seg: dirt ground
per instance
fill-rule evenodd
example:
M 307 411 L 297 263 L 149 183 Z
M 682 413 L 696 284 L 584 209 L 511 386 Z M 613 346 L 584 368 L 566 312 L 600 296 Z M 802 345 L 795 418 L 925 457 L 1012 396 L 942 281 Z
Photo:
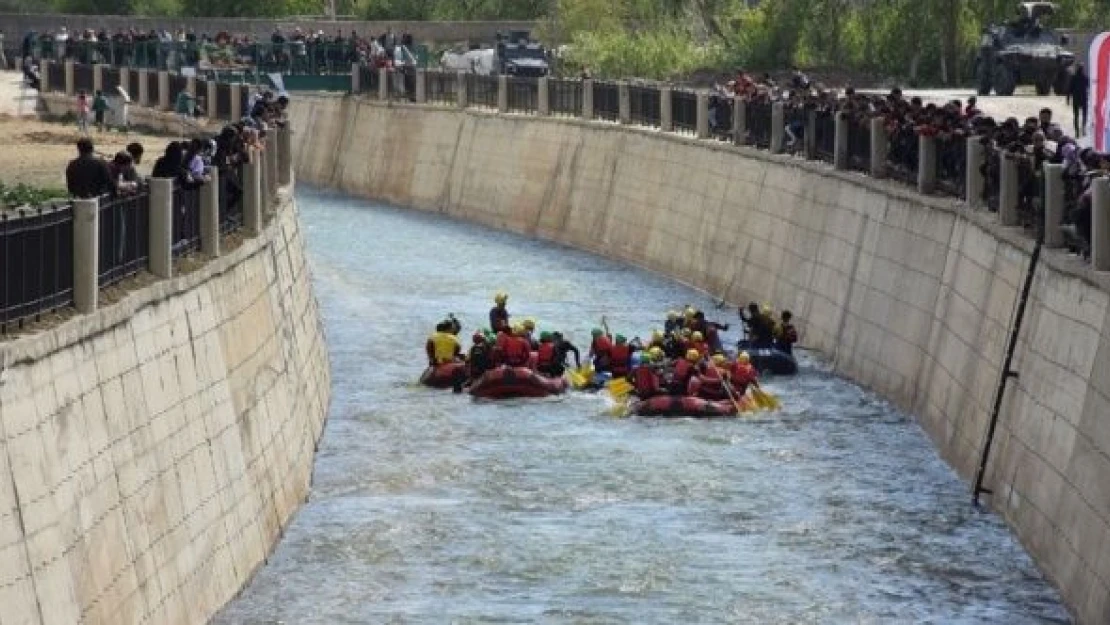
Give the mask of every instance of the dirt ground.
M 0 176 L 0 181 L 7 185 L 23 183 L 41 188 L 66 189 L 64 171 L 69 161 L 76 157 L 75 143 L 81 136 L 74 124 L 46 122 L 24 117 L 20 118 L 0 114 Z M 148 173 L 155 159 L 162 154 L 169 138 L 135 133 L 98 132 L 94 128 L 90 134 L 96 151 L 107 159 L 133 141 L 142 144 L 146 150 L 138 169 L 143 173 Z

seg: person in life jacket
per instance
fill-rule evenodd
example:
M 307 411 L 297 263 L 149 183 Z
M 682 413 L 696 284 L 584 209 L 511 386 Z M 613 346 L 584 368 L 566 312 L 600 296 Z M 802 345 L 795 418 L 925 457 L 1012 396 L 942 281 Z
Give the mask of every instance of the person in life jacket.
M 456 336 L 451 333 L 452 326 L 448 321 L 438 323 L 435 332 L 426 340 L 426 352 L 430 366 L 449 363 L 459 359 L 461 352 L 461 346 Z
M 655 367 L 652 351 L 648 350 L 639 353 L 631 372 L 631 377 L 633 384 L 633 392 L 637 398 L 644 400 L 663 393 L 659 375 Z
M 675 331 L 680 329 L 682 326 L 682 321 L 677 311 L 669 311 L 666 317 L 666 321 L 664 325 L 664 334 L 670 334 Z
M 792 313 L 784 310 L 781 314 L 781 323 L 776 327 L 775 336 L 775 344 L 778 349 L 788 354 L 792 354 L 793 345 L 798 342 L 798 336 L 796 328 L 792 323 Z
M 710 354 L 710 348 L 707 342 L 706 343 L 701 332 L 695 331 L 691 333 L 690 341 L 687 348 L 697 350 L 700 354 L 702 358 L 707 358 Z
M 532 351 L 538 350 L 539 346 L 539 342 L 535 339 L 534 334 L 536 327 L 536 321 L 531 318 L 526 318 L 522 324 L 525 332 L 524 337 L 528 342 Z
M 588 356 L 592 361 L 596 372 L 609 372 L 611 364 L 611 352 L 613 345 L 610 338 L 599 328 L 594 328 L 591 332 L 592 339 L 589 351 Z
M 698 311 L 693 307 L 688 305 L 683 309 L 682 327 L 689 329 L 693 331 L 693 326 L 696 315 Z
M 721 324 L 716 322 L 708 321 L 703 311 L 696 311 L 694 317 L 693 321 L 690 327 L 692 331 L 701 332 L 706 341 L 714 353 L 723 351 L 723 347 L 720 340 L 719 331 L 728 331 L 730 327 L 728 324 Z
M 631 370 L 631 357 L 636 350 L 634 346 L 629 344 L 626 338 L 622 335 L 618 334 L 615 338 L 615 343 L 610 349 L 610 371 L 614 378 L 627 376 Z
M 562 373 L 555 373 L 555 359 L 556 345 L 550 332 L 545 331 L 540 333 L 539 343 L 536 353 L 536 368 L 539 373 L 552 377 L 560 377 Z
M 490 326 L 495 333 L 504 332 L 509 332 L 511 327 L 509 322 L 510 316 L 506 307 L 508 296 L 505 292 L 498 292 L 494 297 L 495 306 L 489 310 L 489 316 Z
M 758 387 L 757 373 L 755 368 L 751 365 L 749 354 L 745 351 L 738 354 L 736 360 L 731 367 L 730 378 L 734 391 L 737 397 L 743 396 L 750 385 L 754 385 Z
M 471 381 L 477 380 L 487 371 L 493 368 L 492 350 L 485 334 L 481 331 L 476 331 L 472 338 L 472 345 L 469 351 L 467 360 L 468 368 L 468 376 Z
M 554 351 L 552 369 L 552 373 L 556 376 L 561 376 L 565 373 L 567 356 L 573 352 L 575 367 L 581 369 L 580 352 L 576 346 L 568 340 L 565 339 L 561 332 L 556 331 L 551 333 L 552 342 L 554 345 Z
M 762 311 L 757 303 L 752 302 L 748 305 L 747 316 L 743 308 L 738 311 L 741 318 L 747 326 L 749 340 L 753 345 L 760 346 L 768 346 L 772 343 L 773 337 L 773 320 L 766 314 Z
M 652 330 L 651 337 L 648 344 L 647 349 L 654 347 L 664 348 L 665 344 L 665 336 L 663 332 L 657 329 Z
M 713 401 L 728 399 L 729 395 L 725 388 L 723 374 L 718 367 L 718 362 L 724 363 L 724 355 L 716 355 L 713 361 L 701 365 L 696 375 L 692 376 L 688 384 L 687 393 L 691 396 Z
M 514 367 L 522 367 L 528 365 L 531 355 L 530 345 L 524 336 L 525 332 L 522 324 L 518 324 L 512 327 L 512 334 L 503 333 L 506 337 L 503 342 L 502 351 L 503 364 Z
M 697 372 L 697 364 L 701 357 L 700 353 L 696 350 L 690 348 L 686 353 L 684 358 L 676 361 L 669 386 L 672 395 L 683 395 L 687 393 L 688 387 L 690 380 Z

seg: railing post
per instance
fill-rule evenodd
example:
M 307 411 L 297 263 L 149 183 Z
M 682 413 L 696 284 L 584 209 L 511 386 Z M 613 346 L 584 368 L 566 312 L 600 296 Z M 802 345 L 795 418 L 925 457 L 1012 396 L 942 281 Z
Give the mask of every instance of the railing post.
M 80 199 L 73 202 L 73 296 L 75 308 L 81 313 L 89 313 L 96 310 L 98 302 L 99 278 L 99 201 L 95 199 Z
M 144 68 L 138 70 L 139 82 L 139 90 L 138 94 L 132 94 L 133 97 L 137 97 L 137 101 L 140 106 L 150 106 L 149 95 L 149 85 L 147 75 L 150 70 Z
M 887 159 L 889 151 L 889 138 L 882 118 L 872 118 L 870 121 L 870 132 L 871 136 L 870 153 L 870 169 L 872 177 L 877 178 L 882 178 L 886 177 L 887 169 Z
M 818 156 L 817 151 L 817 140 L 816 136 L 817 120 L 817 111 L 814 109 L 807 109 L 806 124 L 803 134 L 803 141 L 804 157 L 808 160 L 817 160 Z
M 1064 168 L 1062 164 L 1045 163 L 1044 168 L 1044 244 L 1050 248 L 1064 247 L 1065 241 L 1060 226 L 1064 216 L 1065 202 L 1065 183 L 1063 175 Z
M 838 170 L 848 170 L 848 131 L 849 133 L 848 121 L 846 113 L 842 111 L 837 111 L 834 115 L 834 168 Z
M 265 225 L 268 221 L 268 212 L 270 200 L 270 195 L 269 191 L 270 183 L 269 177 L 270 173 L 269 155 L 272 149 L 271 145 L 266 145 L 258 152 L 259 168 L 259 204 L 260 224 Z
M 550 102 L 550 94 L 549 79 L 546 75 L 538 79 L 537 88 L 537 113 L 541 116 L 549 116 L 551 111 Z
M 918 135 L 918 146 L 919 150 L 917 180 L 918 191 L 923 194 L 930 194 L 934 192 L 936 185 L 936 165 L 937 159 L 936 140 L 934 136 Z
M 593 79 L 584 79 L 582 82 L 582 105 L 581 118 L 587 120 L 592 120 L 594 116 L 593 111 Z
M 210 180 L 200 188 L 200 228 L 201 250 L 204 254 L 213 257 L 218 257 L 220 252 L 219 191 L 221 182 L 218 168 L 210 167 L 206 170 Z
M 497 104 L 497 109 L 499 113 L 503 114 L 508 112 L 508 77 L 505 75 L 498 75 L 498 81 Z
M 73 60 L 66 60 L 64 66 L 65 92 L 67 96 L 74 96 L 76 93 L 75 87 L 74 64 Z
M 243 118 L 245 114 L 242 110 L 242 84 L 238 83 L 233 83 L 229 85 L 230 99 L 230 121 L 235 122 Z
M 696 93 L 696 135 L 698 139 L 705 139 L 709 137 L 709 98 L 707 93 L 701 92 Z
M 631 104 L 630 87 L 627 82 L 623 81 L 618 83 L 618 122 L 621 124 L 631 124 Z
M 216 110 L 218 83 L 214 80 L 210 80 L 206 82 L 206 105 L 205 107 L 206 117 L 210 119 L 215 119 L 217 111 Z M 229 120 L 233 122 L 237 120 Z
M 186 91 L 195 102 L 197 95 L 197 87 L 196 80 L 195 76 L 186 77 Z
M 93 71 L 93 93 L 103 90 L 103 75 L 104 65 L 100 64 L 94 64 L 92 69 Z
M 168 72 L 164 70 L 158 71 L 159 99 L 157 105 L 158 110 L 170 110 L 169 76 Z
M 781 101 L 772 103 L 771 120 L 770 152 L 774 154 L 782 153 L 784 148 L 785 118 L 784 104 Z
M 276 206 L 274 200 L 277 190 L 280 185 L 279 162 L 279 153 L 280 149 L 278 145 L 279 140 L 275 132 L 271 137 L 267 144 L 267 181 L 269 185 L 269 191 L 266 197 L 268 202 L 267 211 L 268 216 L 275 212 Z
M 985 187 L 985 177 L 981 167 L 984 162 L 985 148 L 979 135 L 969 136 L 966 142 L 966 157 L 965 176 L 966 202 L 970 208 L 980 208 L 984 206 L 983 194 Z
M 674 132 L 673 113 L 673 88 L 669 86 L 662 86 L 659 88 L 660 104 L 660 128 L 662 132 Z
M 427 99 L 426 90 L 426 70 L 422 68 L 417 68 L 415 71 L 415 102 L 419 104 L 425 103 Z
M 278 178 L 281 186 L 287 186 L 292 183 L 293 177 L 292 150 L 292 143 L 291 139 L 292 133 L 292 129 L 287 122 L 285 126 L 278 129 Z
M 167 178 L 150 178 L 149 212 L 149 269 L 156 277 L 167 278 L 172 277 L 172 243 L 173 179 Z
M 1100 177 L 1092 180 L 1092 202 L 1091 259 L 1093 268 L 1097 271 L 1110 271 L 1110 178 Z
M 243 168 L 244 190 L 243 200 L 244 220 L 244 228 L 249 236 L 258 236 L 261 232 L 261 200 L 262 196 L 261 185 L 261 167 L 259 150 L 251 148 L 250 153 L 250 158 Z
M 383 67 L 384 68 L 379 68 L 379 89 L 378 96 L 379 100 L 384 101 L 388 100 L 390 95 L 389 84 L 389 74 L 387 69 Z
M 463 71 L 459 71 L 456 73 L 457 79 L 457 107 L 464 110 L 468 104 L 468 99 L 466 75 Z
M 746 114 L 746 101 L 742 96 L 733 95 L 733 143 L 736 145 L 743 145 L 746 143 L 747 129 L 746 125 L 747 121 Z
M 1008 153 L 1002 153 L 1000 160 L 1000 174 L 999 207 L 998 211 L 1001 224 L 1005 226 L 1015 226 L 1019 225 L 1018 202 L 1019 181 L 1018 176 L 1018 166 L 1015 158 Z
M 360 80 L 361 78 L 360 64 L 356 62 L 351 64 L 350 88 L 351 94 L 359 94 L 361 90 Z
M 52 88 L 57 88 L 57 86 L 50 83 L 50 67 L 54 62 L 44 58 L 40 63 L 41 72 L 40 83 L 41 92 L 46 93 L 50 92 Z

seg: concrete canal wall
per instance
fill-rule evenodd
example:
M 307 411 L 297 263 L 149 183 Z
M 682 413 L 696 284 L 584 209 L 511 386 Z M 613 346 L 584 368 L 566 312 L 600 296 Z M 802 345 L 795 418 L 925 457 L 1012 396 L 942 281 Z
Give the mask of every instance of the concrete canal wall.
M 267 229 L 234 251 L 184 275 L 134 291 L 119 302 L 22 339 L 0 343 L 0 623 L 203 623 L 242 587 L 265 558 L 308 492 L 315 446 L 323 428 L 330 392 L 327 351 L 312 291 L 302 235 L 292 199 L 286 195 Z
M 292 118 L 303 133 L 295 168 L 309 183 L 557 241 L 650 268 L 735 302 L 770 301 L 803 319 L 802 343 L 826 354 L 840 373 L 870 387 L 917 416 L 943 456 L 969 481 L 974 476 L 1015 306 L 1033 246 L 1021 233 L 998 228 L 988 214 L 972 212 L 952 200 L 922 197 L 907 187 L 751 149 L 606 123 L 322 97 L 295 100 Z M 1014 366 L 1021 374 L 1007 395 L 986 483 L 995 493 L 992 502 L 1064 597 L 1081 624 L 1110 623 L 1110 354 L 1110 296 L 1098 277 L 1053 251 L 1039 267 Z

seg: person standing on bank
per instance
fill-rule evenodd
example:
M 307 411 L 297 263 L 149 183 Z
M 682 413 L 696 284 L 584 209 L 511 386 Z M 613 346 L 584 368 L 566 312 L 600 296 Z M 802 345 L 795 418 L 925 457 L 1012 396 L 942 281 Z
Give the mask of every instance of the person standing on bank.
M 1088 110 L 1089 78 L 1082 63 L 1077 63 L 1064 98 L 1072 105 L 1075 133 L 1076 138 L 1085 136 L 1085 131 L 1088 121 Z
M 102 133 L 105 129 L 105 113 L 109 108 L 109 104 L 102 91 L 97 90 L 91 107 L 94 115 L 94 120 L 98 131 Z

